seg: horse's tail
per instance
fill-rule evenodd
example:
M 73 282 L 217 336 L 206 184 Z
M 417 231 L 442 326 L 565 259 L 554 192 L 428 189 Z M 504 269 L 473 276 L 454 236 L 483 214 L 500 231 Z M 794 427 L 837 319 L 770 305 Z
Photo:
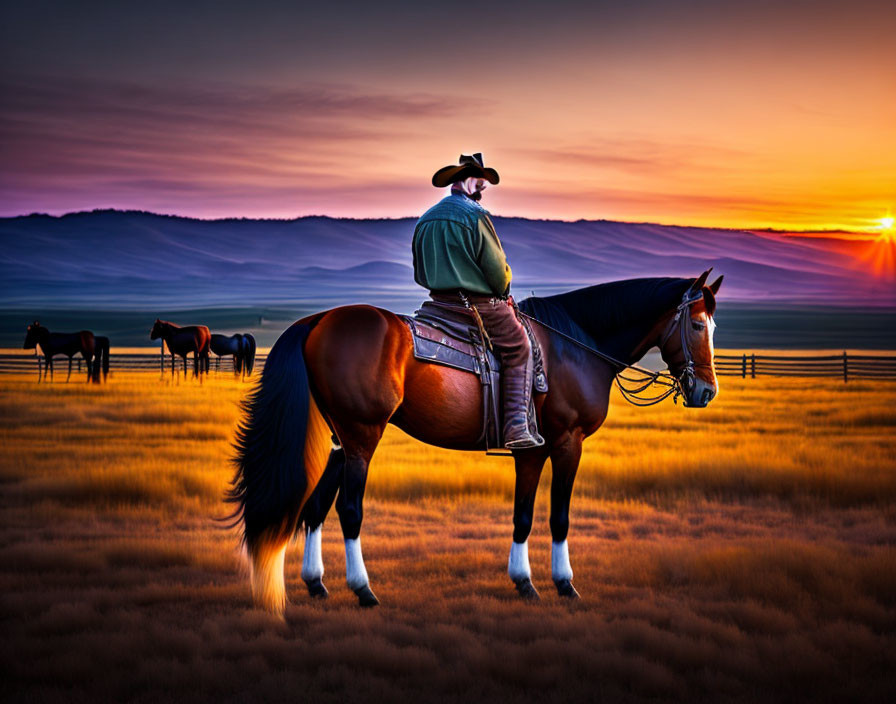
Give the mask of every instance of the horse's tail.
M 247 333 L 242 335 L 244 355 L 244 367 L 246 375 L 249 376 L 253 373 L 256 353 L 256 343 L 255 339 L 252 335 Z
M 107 378 L 109 370 L 109 363 L 110 345 L 109 338 L 104 336 L 95 336 L 94 340 L 95 346 L 95 353 L 93 367 L 92 380 L 98 383 L 100 380 L 100 370 L 102 369 L 103 378 L 104 382 Z
M 241 375 L 244 365 L 244 353 L 245 355 L 244 340 L 240 334 L 235 334 L 237 349 L 233 355 L 233 367 L 235 375 Z
M 243 541 L 249 555 L 253 596 L 257 605 L 281 615 L 285 607 L 284 556 L 288 542 L 298 529 L 302 509 L 321 477 L 331 449 L 331 433 L 311 391 L 302 349 L 313 325 L 296 323 L 282 334 L 272 349 L 259 381 L 244 403 L 245 416 L 237 431 L 235 445 L 237 470 L 226 500 L 238 505 L 232 517 L 243 524 Z
M 197 348 L 196 354 L 199 376 L 203 373 L 208 374 L 210 369 L 211 339 L 211 334 L 206 326 L 197 326 L 201 329 L 204 328 L 206 335 L 202 335 Z

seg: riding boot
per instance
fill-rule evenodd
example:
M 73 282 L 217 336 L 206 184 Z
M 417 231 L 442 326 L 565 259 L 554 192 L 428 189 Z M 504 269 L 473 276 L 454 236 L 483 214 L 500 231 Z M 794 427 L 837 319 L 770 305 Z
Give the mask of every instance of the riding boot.
M 529 363 L 516 367 L 504 367 L 502 377 L 502 383 L 504 414 L 504 447 L 510 449 L 521 449 L 541 446 L 545 441 L 534 428 L 530 430 L 528 413 L 531 401 L 532 379 L 532 363 L 530 358 Z

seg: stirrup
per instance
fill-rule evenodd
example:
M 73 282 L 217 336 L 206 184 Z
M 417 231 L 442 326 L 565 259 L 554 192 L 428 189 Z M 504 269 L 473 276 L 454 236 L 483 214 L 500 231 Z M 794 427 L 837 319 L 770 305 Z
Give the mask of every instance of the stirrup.
M 535 448 L 544 445 L 544 439 L 539 436 L 537 437 L 532 437 L 531 435 L 526 438 L 523 438 L 506 442 L 504 446 L 507 450 Z
M 505 430 L 505 439 L 504 447 L 507 449 L 522 449 L 538 447 L 544 445 L 544 440 L 537 432 L 533 434 L 529 429 L 527 423 L 523 432 L 510 439 L 506 439 L 508 434 Z

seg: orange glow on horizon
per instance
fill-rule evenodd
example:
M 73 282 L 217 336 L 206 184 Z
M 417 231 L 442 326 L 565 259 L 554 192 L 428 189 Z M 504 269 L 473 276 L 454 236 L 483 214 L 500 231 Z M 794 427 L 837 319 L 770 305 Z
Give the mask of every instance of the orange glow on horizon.
M 893 218 L 889 217 L 880 219 L 884 229 L 869 245 L 864 254 L 860 257 L 860 261 L 869 263 L 875 276 L 887 279 L 896 279 L 896 230 L 893 226 Z

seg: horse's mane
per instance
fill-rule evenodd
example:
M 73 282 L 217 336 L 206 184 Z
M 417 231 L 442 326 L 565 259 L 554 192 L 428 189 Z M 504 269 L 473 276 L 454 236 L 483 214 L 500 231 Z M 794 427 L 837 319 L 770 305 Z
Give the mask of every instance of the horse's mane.
M 543 298 L 531 297 L 520 302 L 519 306 L 522 311 L 543 323 L 590 346 L 624 331 L 642 327 L 653 322 L 680 302 L 683 295 L 695 279 L 665 278 L 632 279 L 606 283 Z

